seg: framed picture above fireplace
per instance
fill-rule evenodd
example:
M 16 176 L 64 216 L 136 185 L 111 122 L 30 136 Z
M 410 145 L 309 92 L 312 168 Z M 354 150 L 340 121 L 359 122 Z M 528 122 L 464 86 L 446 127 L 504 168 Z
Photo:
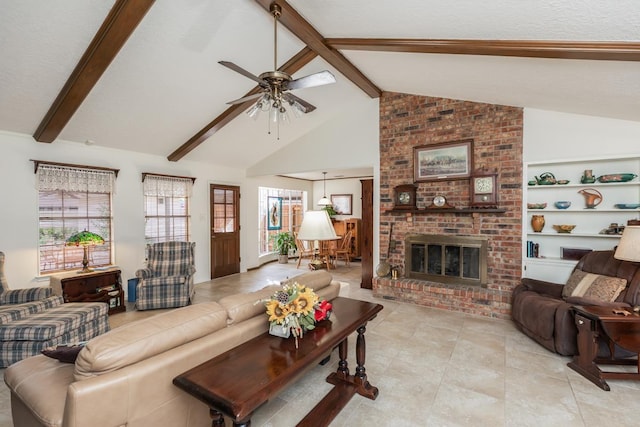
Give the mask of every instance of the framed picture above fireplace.
M 464 140 L 455 141 L 444 143 L 414 147 L 414 182 L 426 181 L 464 179 L 469 177 L 473 168 L 473 139 L 466 139 Z

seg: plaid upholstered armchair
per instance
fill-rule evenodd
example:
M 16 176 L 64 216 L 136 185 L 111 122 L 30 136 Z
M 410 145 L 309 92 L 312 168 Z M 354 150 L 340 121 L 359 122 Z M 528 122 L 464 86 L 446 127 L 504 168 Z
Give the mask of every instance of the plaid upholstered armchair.
M 5 254 L 0 251 L 0 305 L 18 304 L 28 302 L 36 301 L 44 299 L 52 295 L 52 289 L 49 287 L 41 287 L 11 290 L 10 291 L 4 271 Z
M 179 307 L 189 305 L 194 292 L 193 276 L 195 272 L 194 259 L 194 251 L 195 243 L 189 242 L 163 242 L 147 245 L 147 268 L 136 270 L 136 276 L 139 280 L 136 290 L 136 309 L 141 310 Z

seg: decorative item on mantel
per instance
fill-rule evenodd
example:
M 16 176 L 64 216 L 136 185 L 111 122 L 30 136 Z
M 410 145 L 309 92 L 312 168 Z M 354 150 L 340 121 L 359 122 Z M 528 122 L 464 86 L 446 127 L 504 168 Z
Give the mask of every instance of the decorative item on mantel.
M 82 262 L 83 268 L 77 272 L 80 273 L 87 273 L 94 270 L 88 268 L 89 261 L 88 252 L 88 247 L 91 246 L 101 245 L 104 244 L 104 239 L 99 235 L 95 233 L 84 230 L 84 231 L 76 233 L 69 237 L 66 241 L 66 246 L 83 246 L 83 260 Z
M 268 299 L 264 301 L 270 324 L 269 333 L 272 335 L 287 338 L 293 335 L 295 338 L 295 345 L 298 349 L 298 339 L 303 337 L 304 332 L 315 329 L 315 323 L 330 318 L 332 308 L 332 304 L 325 300 L 320 302 L 316 293 L 310 288 L 296 282 L 292 284 L 283 285 L 282 289 L 277 291 Z

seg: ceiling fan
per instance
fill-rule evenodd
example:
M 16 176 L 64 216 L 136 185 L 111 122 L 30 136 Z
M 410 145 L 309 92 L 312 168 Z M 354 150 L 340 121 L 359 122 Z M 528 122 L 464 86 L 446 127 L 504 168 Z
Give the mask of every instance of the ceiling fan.
M 274 2 L 270 6 L 270 11 L 274 18 L 274 71 L 268 71 L 257 76 L 229 61 L 219 61 L 220 64 L 257 82 L 262 89 L 260 93 L 250 95 L 226 103 L 229 104 L 240 104 L 250 100 L 257 99 L 256 103 L 246 112 L 249 116 L 255 119 L 261 111 L 269 112 L 270 122 L 280 123 L 289 121 L 286 105 L 288 104 L 296 115 L 313 111 L 316 107 L 293 94 L 289 92 L 298 89 L 314 87 L 337 82 L 334 75 L 326 70 L 299 78 L 294 80 L 289 74 L 277 70 L 277 25 L 281 12 L 281 7 Z

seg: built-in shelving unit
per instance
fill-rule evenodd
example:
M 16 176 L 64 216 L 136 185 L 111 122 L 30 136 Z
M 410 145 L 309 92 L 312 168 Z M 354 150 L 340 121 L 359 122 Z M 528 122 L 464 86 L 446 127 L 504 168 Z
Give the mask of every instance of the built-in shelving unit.
M 591 170 L 595 178 L 605 175 L 628 173 L 640 175 L 640 156 L 591 159 L 581 159 L 545 162 L 532 162 L 525 165 L 524 206 L 526 214 L 523 218 L 526 237 L 523 249 L 523 258 L 525 262 L 525 276 L 558 282 L 567 277 L 578 261 L 562 259 L 562 248 L 573 248 L 597 250 L 614 249 L 621 234 L 604 234 L 613 223 L 625 226 L 629 220 L 636 220 L 640 218 L 640 209 L 619 209 L 615 205 L 631 205 L 640 203 L 640 181 L 637 177 L 628 182 L 592 183 L 582 183 L 581 179 L 586 170 Z M 602 193 L 602 202 L 593 208 L 586 208 L 585 197 L 578 192 L 585 189 L 592 189 Z M 546 172 L 553 174 L 557 180 L 569 180 L 569 184 L 539 185 L 528 185 L 528 181 L 532 181 Z M 545 226 L 541 232 L 534 232 L 531 225 L 532 215 L 545 215 Z M 527 257 L 527 241 L 533 241 L 539 245 L 539 258 Z M 553 228 L 554 224 L 568 224 L 576 226 L 571 233 L 558 233 Z M 557 201 L 569 201 L 572 205 L 566 209 L 558 209 L 553 205 Z M 541 204 L 548 203 L 545 209 L 527 209 L 529 203 Z

